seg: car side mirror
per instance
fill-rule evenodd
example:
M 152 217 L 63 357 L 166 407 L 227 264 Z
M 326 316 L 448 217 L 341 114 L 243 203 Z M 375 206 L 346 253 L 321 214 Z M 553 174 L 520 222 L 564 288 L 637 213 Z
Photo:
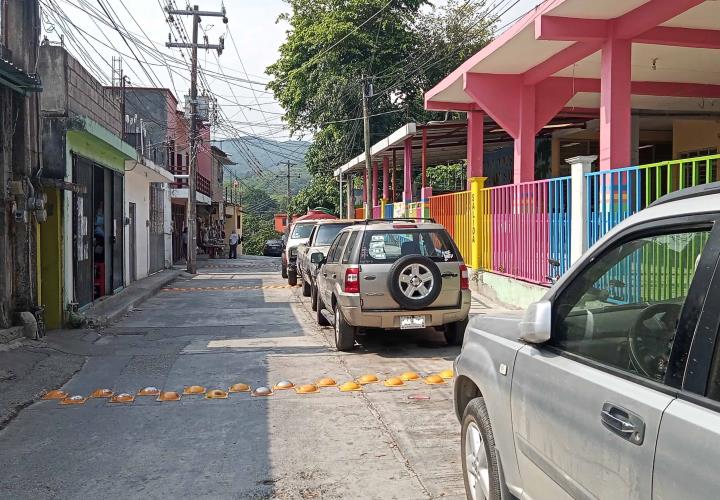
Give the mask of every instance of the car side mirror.
M 324 255 L 320 252 L 315 252 L 311 254 L 310 259 L 311 263 L 319 265 L 323 263 L 325 259 Z
M 551 337 L 551 319 L 552 303 L 547 300 L 541 300 L 530 305 L 527 310 L 523 319 L 519 324 L 521 336 L 520 337 L 523 341 L 534 344 L 540 344 L 549 341 Z

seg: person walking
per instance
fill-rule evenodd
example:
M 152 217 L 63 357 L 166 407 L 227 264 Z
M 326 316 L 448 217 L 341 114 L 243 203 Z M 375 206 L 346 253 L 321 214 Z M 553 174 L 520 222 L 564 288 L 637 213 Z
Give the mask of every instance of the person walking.
M 181 241 L 182 241 L 181 247 L 182 249 L 181 254 L 182 252 L 183 259 L 187 260 L 188 234 L 188 229 L 186 225 L 183 229 Z
M 231 234 L 229 238 L 229 248 L 230 246 L 229 257 L 231 259 L 237 259 L 237 249 L 240 239 L 235 229 L 233 229 Z

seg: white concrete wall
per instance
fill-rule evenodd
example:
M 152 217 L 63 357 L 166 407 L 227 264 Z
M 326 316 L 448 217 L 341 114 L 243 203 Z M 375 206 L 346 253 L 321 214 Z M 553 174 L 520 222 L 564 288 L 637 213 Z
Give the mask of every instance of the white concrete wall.
M 136 267 L 137 271 L 136 276 L 138 280 L 147 276 L 149 267 L 149 194 L 150 184 L 145 174 L 130 170 L 125 173 L 125 204 L 124 211 L 126 219 L 130 217 L 129 207 L 131 202 L 136 204 Z M 131 253 L 129 248 L 130 238 L 129 230 L 131 226 L 125 225 L 125 282 L 130 284 L 130 257 Z
M 163 198 L 164 202 L 164 238 L 165 268 L 171 268 L 173 264 L 172 245 L 172 229 L 171 196 L 171 190 L 168 184 L 163 184 L 163 190 L 164 194 Z

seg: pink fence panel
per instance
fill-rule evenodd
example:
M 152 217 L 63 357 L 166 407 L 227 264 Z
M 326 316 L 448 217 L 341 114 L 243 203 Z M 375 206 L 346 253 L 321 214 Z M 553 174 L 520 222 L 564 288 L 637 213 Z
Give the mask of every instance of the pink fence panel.
M 382 207 L 380 206 L 373 206 L 372 211 L 372 218 L 375 219 L 381 219 L 383 218 L 382 213 Z
M 544 180 L 490 188 L 490 215 L 492 227 L 492 271 L 515 278 L 540 284 L 547 284 L 549 253 L 549 234 L 548 193 L 549 181 Z

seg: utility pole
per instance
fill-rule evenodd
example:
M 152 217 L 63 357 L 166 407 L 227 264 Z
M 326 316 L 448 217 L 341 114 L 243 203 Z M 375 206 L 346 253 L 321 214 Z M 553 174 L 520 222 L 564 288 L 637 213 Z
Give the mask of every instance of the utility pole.
M 288 172 L 284 175 L 280 175 L 277 177 L 286 177 L 287 181 L 287 205 L 286 209 L 287 225 L 289 227 L 291 220 L 291 214 L 290 205 L 292 193 L 291 192 L 291 178 L 292 176 L 290 171 L 291 167 L 295 165 L 288 161 L 289 162 L 281 163 L 281 165 L 285 164 Z M 297 176 L 299 179 L 300 175 Z
M 216 45 L 207 43 L 207 36 L 204 44 L 198 44 L 198 28 L 201 21 L 201 16 L 214 17 L 222 17 L 224 24 L 228 23 L 224 6 L 221 12 L 200 11 L 197 5 L 190 9 L 173 9 L 169 0 L 166 10 L 171 20 L 173 15 L 192 16 L 192 43 L 177 43 L 169 41 L 165 45 L 170 48 L 191 48 L 191 77 L 190 100 L 191 109 L 190 138 L 191 155 L 188 176 L 188 199 L 187 222 L 188 233 L 187 264 L 187 273 L 196 274 L 197 268 L 196 262 L 197 256 L 196 199 L 197 163 L 198 143 L 197 145 L 198 127 L 197 104 L 197 49 L 202 48 L 206 50 L 215 49 L 220 56 L 224 48 L 224 39 L 220 36 L 220 43 Z
M 372 209 L 370 201 L 372 199 L 371 194 L 372 175 L 371 171 L 370 134 L 370 130 L 369 109 L 368 100 L 372 95 L 372 84 L 368 85 L 365 75 L 363 73 L 362 78 L 362 104 L 363 112 L 364 134 L 365 164 L 366 176 L 365 175 L 366 183 L 365 190 L 366 196 L 363 202 L 365 219 L 368 220 L 372 218 Z

